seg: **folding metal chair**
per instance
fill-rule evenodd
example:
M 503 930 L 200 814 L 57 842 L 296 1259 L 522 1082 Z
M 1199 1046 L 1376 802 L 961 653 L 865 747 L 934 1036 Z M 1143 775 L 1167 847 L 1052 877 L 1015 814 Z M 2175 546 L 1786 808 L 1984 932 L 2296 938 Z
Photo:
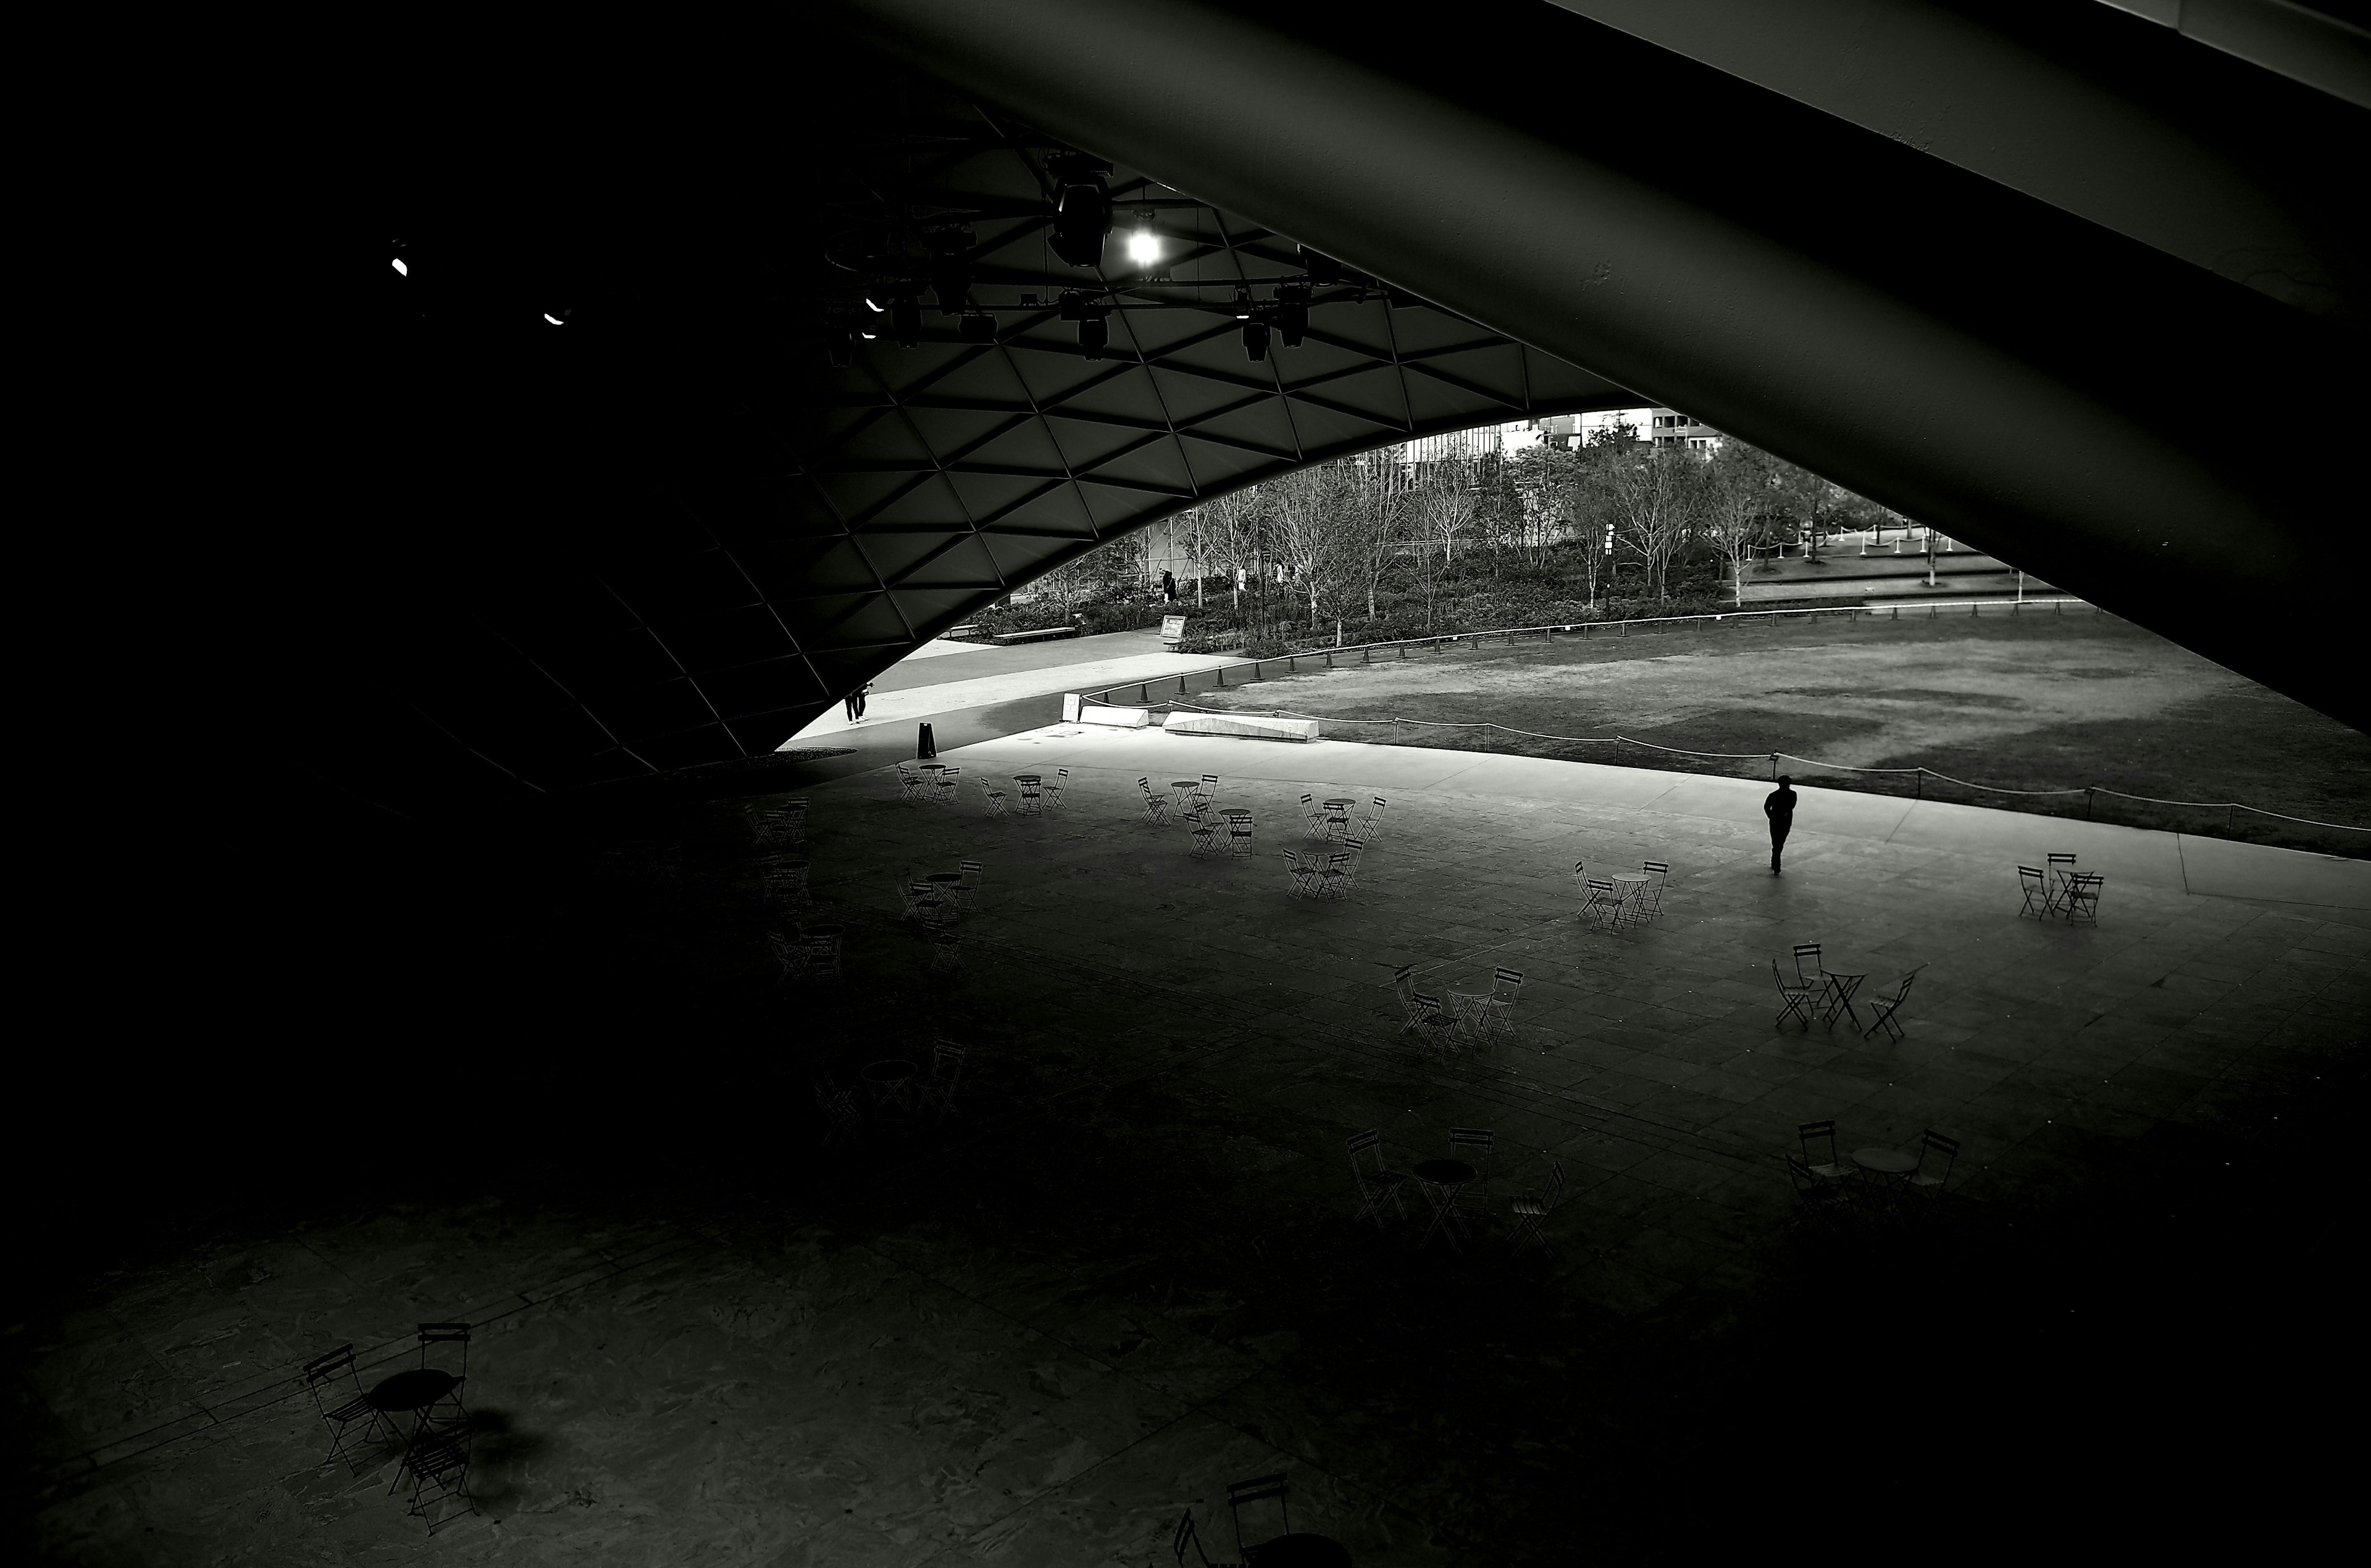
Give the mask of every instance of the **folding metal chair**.
M 1824 985 L 1825 975 L 1822 966 L 1822 943 L 1798 943 L 1792 949 L 1798 984 L 1816 989 Z M 1809 962 L 1808 974 L 1805 967 L 1807 958 Z
M 1592 913 L 1609 918 L 1619 904 L 1617 891 L 1613 882 L 1603 879 L 1589 878 L 1584 881 L 1585 898 L 1580 913 L 1582 918 L 1588 918 Z
M 1524 980 L 1523 973 L 1501 966 L 1494 969 L 1492 991 L 1484 997 L 1475 1023 L 1476 1037 L 1503 1032 L 1510 1037 L 1514 1034 L 1511 1014 Z
M 1313 793 L 1304 791 L 1300 798 L 1300 804 L 1305 819 L 1305 836 L 1313 838 L 1324 838 L 1331 836 L 1326 810 L 1317 803 Z
M 1206 808 L 1214 803 L 1220 781 L 1220 775 L 1206 773 L 1200 777 L 1199 787 L 1196 793 L 1197 803 Z
M 1066 767 L 1057 768 L 1056 778 L 1053 782 L 1045 786 L 1046 804 L 1054 810 L 1060 810 L 1063 804 L 1063 795 L 1070 779 L 1070 770 Z
M 934 885 L 926 882 L 909 880 L 900 884 L 901 917 L 926 926 L 935 926 L 940 922 L 940 901 Z
M 1274 1500 L 1278 1505 L 1282 1528 L 1276 1532 L 1277 1536 L 1290 1535 L 1290 1529 L 1286 1504 L 1290 1485 L 1284 1473 L 1277 1473 L 1229 1484 L 1229 1507 L 1233 1519 L 1239 1551 L 1249 1563 L 1256 1562 L 1256 1548 L 1244 1546 L 1241 1512 L 1243 1505 L 1260 1501 Z
M 448 1428 L 457 1423 L 466 1424 L 468 1416 L 460 1396 L 467 1378 L 471 1324 L 447 1322 L 417 1324 L 421 1367 L 426 1368 L 431 1345 L 458 1345 L 459 1366 L 454 1386 L 422 1413 L 422 1421 L 428 1429 Z
M 472 1446 L 470 1430 L 465 1427 L 436 1433 L 415 1441 L 406 1454 L 402 1469 L 414 1478 L 411 1494 L 407 1504 L 407 1515 L 423 1518 L 432 1536 L 442 1524 L 458 1516 L 462 1510 L 444 1506 L 457 1497 L 470 1516 L 479 1512 L 467 1486 Z
M 1551 1178 L 1544 1188 L 1518 1193 L 1509 1202 L 1515 1223 L 1509 1243 L 1512 1250 L 1520 1253 L 1525 1247 L 1536 1247 L 1544 1255 L 1548 1250 L 1544 1229 L 1544 1221 L 1560 1203 L 1565 1183 L 1565 1171 L 1560 1162 L 1551 1159 Z
M 1475 1168 L 1477 1177 L 1460 1190 L 1453 1205 L 1462 1221 L 1469 1217 L 1476 1221 L 1486 1219 L 1489 1204 L 1490 1166 L 1495 1151 L 1495 1132 L 1487 1129 L 1452 1127 L 1448 1133 L 1451 1157 L 1463 1159 Z
M 1165 823 L 1169 799 L 1165 795 L 1155 792 L 1151 785 L 1149 776 L 1139 777 L 1139 783 L 1148 821 L 1156 824 Z
M 1785 1004 L 1773 1027 L 1782 1026 L 1789 1016 L 1798 1018 L 1808 1032 L 1811 1020 L 1810 1006 L 1820 987 L 1787 983 L 1773 958 L 1771 964 L 1774 979 Z
M 1413 1001 L 1419 1015 L 1418 1034 L 1431 1049 L 1438 1051 L 1444 1061 L 1457 1048 L 1458 1020 L 1453 1014 L 1444 1009 L 1439 997 L 1419 992 L 1413 995 Z
M 1587 879 L 1585 862 L 1577 859 L 1573 864 L 1571 872 L 1576 894 L 1583 898 L 1585 908 L 1588 899 L 1590 891 Z
M 1289 850 L 1282 852 L 1291 879 L 1290 891 L 1293 896 L 1313 896 L 1321 872 L 1321 865 L 1314 856 L 1305 856 L 1300 852 Z
M 1642 870 L 1651 880 L 1641 887 L 1634 896 L 1644 901 L 1643 912 L 1649 918 L 1659 917 L 1660 912 L 1660 899 L 1667 886 L 1671 868 L 1668 863 L 1650 859 L 1642 862 Z
M 1941 1198 L 1960 1148 L 1960 1141 L 1944 1136 L 1929 1128 L 1922 1134 L 1918 1167 L 1910 1173 L 1906 1182 L 1908 1190 L 1931 1201 Z M 1934 1168 L 1932 1162 L 1938 1159 L 1940 1168 Z
M 1382 1206 L 1387 1200 L 1401 1217 L 1406 1217 L 1401 1188 L 1408 1179 L 1405 1173 L 1390 1170 L 1383 1161 L 1380 1131 L 1369 1130 L 1347 1139 L 1349 1160 L 1359 1190 L 1360 1206 L 1353 1220 L 1373 1218 L 1380 1231 L 1387 1228 Z
M 1919 970 L 1914 969 L 1903 976 L 1891 995 L 1880 996 L 1872 1002 L 1872 1021 L 1863 1032 L 1865 1039 L 1881 1028 L 1887 1031 L 1891 1039 L 1898 1042 L 1905 1036 L 1896 1015 L 1905 1004 L 1913 984 Z
M 1248 810 L 1234 808 L 1221 812 L 1221 820 L 1225 823 L 1230 851 L 1236 856 L 1250 857 L 1254 847 L 1254 818 Z
M 2072 853 L 2048 853 L 2045 858 L 2045 873 L 2049 885 L 2049 900 L 2053 911 L 2064 912 L 2068 884 L 2076 873 L 2077 856 Z
M 962 769 L 958 767 L 948 766 L 941 768 L 937 776 L 937 785 L 934 798 L 935 803 L 951 808 L 956 803 Z
M 357 1424 L 365 1426 L 364 1439 L 376 1445 L 383 1413 L 369 1401 L 359 1381 L 354 1346 L 351 1343 L 306 1363 L 302 1373 L 318 1412 L 332 1435 L 332 1449 L 324 1462 L 338 1461 L 346 1463 L 352 1474 L 360 1475 L 362 1467 L 348 1447 L 348 1434 Z M 341 1372 L 354 1390 L 349 1398 L 337 1380 Z
M 818 1107 L 823 1113 L 826 1129 L 821 1147 L 827 1149 L 840 1142 L 856 1143 L 862 1141 L 864 1127 L 851 1090 L 836 1083 L 827 1075 L 817 1075 L 814 1081 L 814 1090 Z
M 2031 915 L 2039 918 L 2047 917 L 2056 912 L 2056 901 L 2042 870 L 2020 864 L 2017 868 L 2024 901 L 2018 916 Z
M 1190 853 L 1196 858 L 1204 858 L 1220 852 L 1227 846 L 1223 824 L 1214 816 L 1207 816 L 1197 812 L 1189 815 L 1193 842 Z
M 803 844 L 805 839 L 804 823 L 806 805 L 803 801 L 781 807 L 751 811 L 749 817 L 753 836 L 758 847 L 772 847 Z
M 1181 1516 L 1173 1539 L 1173 1550 L 1178 1568 L 1186 1568 L 1186 1549 L 1191 1546 L 1200 1568 L 1247 1568 L 1247 1565 L 1209 1559 L 1201 1545 L 1193 1517 L 1191 1506 L 1187 1505 Z
M 2065 917 L 2069 923 L 2098 924 L 2098 908 L 2105 876 L 2099 873 L 2078 873 L 2069 878 L 2065 894 Z
M 896 764 L 899 784 L 898 801 L 905 804 L 918 804 L 923 801 L 924 777 L 914 770 L 909 764 L 900 761 Z
M 1790 1153 L 1785 1157 L 1798 1199 L 1795 1220 L 1798 1227 L 1832 1228 L 1842 1224 L 1849 1217 L 1848 1195 L 1843 1183 L 1820 1180 L 1803 1158 Z
M 1347 897 L 1355 882 L 1357 854 L 1349 849 L 1326 855 L 1314 889 L 1314 896 L 1325 899 L 1343 899 Z
M 806 928 L 802 934 L 807 951 L 807 974 L 810 978 L 837 981 L 843 977 L 841 928 L 836 926 Z
M 934 1043 L 931 1073 L 920 1087 L 921 1111 L 941 1124 L 949 1117 L 961 1117 L 955 1101 L 959 1078 L 968 1053 L 965 1046 L 943 1040 Z
M 958 933 L 942 930 L 934 935 L 931 971 L 935 974 L 958 974 L 962 968 L 962 939 Z
M 1852 1173 L 1839 1157 L 1836 1146 L 1835 1123 L 1831 1119 L 1798 1124 L 1798 1137 L 1804 1159 L 1812 1174 L 1823 1181 L 1841 1182 Z
M 1403 1012 L 1404 1021 L 1400 1033 L 1422 1033 L 1421 1015 L 1415 1000 L 1416 993 L 1415 968 L 1413 964 L 1404 964 L 1395 969 L 1394 983 L 1394 997 Z
M 778 984 L 794 983 L 806 978 L 809 955 L 803 939 L 797 935 L 778 930 L 769 930 L 766 934 L 769 948 L 780 967 Z
M 992 786 L 987 778 L 983 778 L 978 782 L 987 807 L 990 814 L 1003 814 L 1006 809 L 1007 798 L 1006 792 Z
M 1387 806 L 1387 800 L 1380 795 L 1372 796 L 1370 809 L 1360 821 L 1357 829 L 1361 837 L 1371 840 L 1378 836 Z
M 778 859 L 760 867 L 765 897 L 769 901 L 796 908 L 808 903 L 811 863 L 805 859 L 790 860 Z
M 1044 794 L 1042 779 L 1035 776 L 1014 776 L 1013 782 L 1017 792 L 1014 803 L 1016 811 L 1021 814 L 1037 815 L 1041 813 Z
M 977 860 L 966 859 L 959 861 L 962 881 L 953 886 L 958 909 L 968 912 L 977 908 L 979 895 L 984 886 L 984 865 Z

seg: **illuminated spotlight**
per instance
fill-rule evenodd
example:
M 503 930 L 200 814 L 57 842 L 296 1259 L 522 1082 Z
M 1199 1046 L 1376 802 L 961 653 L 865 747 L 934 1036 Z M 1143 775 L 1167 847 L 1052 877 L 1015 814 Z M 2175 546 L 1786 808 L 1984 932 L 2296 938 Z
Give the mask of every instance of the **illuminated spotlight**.
M 863 332 L 859 335 L 865 340 L 876 340 L 877 335 L 871 332 Z
M 1268 352 L 1270 330 L 1267 321 L 1255 317 L 1243 322 L 1242 338 L 1248 359 L 1255 363 L 1265 361 Z
M 402 275 L 408 276 L 409 267 L 402 259 L 397 258 L 392 260 L 393 269 Z
M 1108 322 L 1099 316 L 1081 319 L 1078 324 L 1078 339 L 1083 358 L 1093 361 L 1102 360 L 1108 344 Z
M 1252 319 L 1254 312 L 1253 300 L 1249 289 L 1239 285 L 1236 289 L 1232 302 L 1234 317 L 1242 322 Z
M 885 308 L 868 295 L 864 297 L 863 302 L 868 308 L 874 313 L 883 313 Z
M 1127 249 L 1131 262 L 1141 267 L 1150 267 L 1162 259 L 1161 239 L 1148 227 L 1139 227 L 1130 235 Z
M 548 312 L 543 313 L 543 318 L 548 322 L 553 325 L 561 325 L 564 324 L 563 318 L 567 312 L 563 311 L 560 317 Z

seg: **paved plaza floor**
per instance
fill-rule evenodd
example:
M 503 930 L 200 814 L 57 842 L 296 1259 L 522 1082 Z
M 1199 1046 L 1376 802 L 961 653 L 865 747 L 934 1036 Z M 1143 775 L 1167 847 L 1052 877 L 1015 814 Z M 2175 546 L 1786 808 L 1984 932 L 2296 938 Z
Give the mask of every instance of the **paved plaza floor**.
M 676 808 L 567 847 L 520 919 L 536 933 L 475 961 L 520 995 L 473 1012 L 475 1120 L 534 1147 L 363 1167 L 350 1181 L 263 1182 L 78 1274 L 12 1335 L 29 1481 L 20 1498 L 42 1558 L 74 1562 L 1162 1563 L 1187 1504 L 1230 1557 L 1225 1482 L 1284 1470 L 1296 1527 L 1339 1537 L 1362 1565 L 1693 1560 L 1720 1538 L 1790 1551 L 1807 1527 L 1866 1551 L 2065 1509 L 2151 1508 L 2210 1482 L 2306 1527 L 2321 1449 L 2288 1407 L 2344 1330 L 2333 1270 L 2360 1237 L 2336 1177 L 2360 1094 L 2371 992 L 2371 866 L 2169 836 L 1806 790 L 1782 876 L 1771 875 L 1757 784 L 1475 754 L 1179 737 L 1056 725 L 943 753 L 966 777 L 954 804 L 911 805 L 878 767 L 813 784 L 809 923 L 844 928 L 846 978 L 777 989 L 748 835 L 736 803 Z M 475 1321 L 468 1372 L 480 1512 L 430 1536 L 404 1515 L 386 1453 L 360 1478 L 335 1465 L 292 1367 L 349 1340 L 381 1376 L 410 1359 L 411 1323 Z M 1805 1231 L 1781 1157 L 1824 1117 L 1849 1148 L 1913 1147 L 1930 1127 L 1960 1141 L 1947 1196 L 1910 1224 Z M 1422 1199 L 1381 1228 L 1357 1221 L 1344 1139 L 1374 1128 L 1394 1169 L 1445 1152 L 1450 1127 L 1493 1130 L 1487 1218 L 1467 1253 L 1419 1247 Z M 947 1039 L 970 1048 L 956 1120 L 826 1147 L 809 1084 Z M 1916 970 L 1902 1042 L 1845 1027 L 1781 1025 L 1769 964 L 1807 940 L 1877 990 Z M 1405 1034 L 1389 981 L 1406 963 L 1427 990 L 1484 991 L 1499 966 L 1523 974 L 1512 1035 L 1436 1057 Z M 1299 795 L 1389 799 L 1347 899 L 1291 898 L 1282 852 L 1305 848 Z M 1255 820 L 1255 853 L 1194 858 L 1184 827 L 1147 821 L 1137 788 L 1209 773 Z M 899 916 L 899 883 L 972 859 L 985 872 L 954 974 Z M 2014 865 L 2062 849 L 2108 878 L 2096 928 L 2021 917 Z M 1651 858 L 1672 865 L 1660 918 L 1614 929 L 1579 919 L 1571 867 L 1628 871 Z M 989 814 L 977 781 L 1071 769 L 1060 812 Z M 1541 1260 L 1510 1251 L 1508 1202 L 1563 1170 Z M 2250 1431 L 2249 1472 L 2180 1437 L 2188 1423 Z

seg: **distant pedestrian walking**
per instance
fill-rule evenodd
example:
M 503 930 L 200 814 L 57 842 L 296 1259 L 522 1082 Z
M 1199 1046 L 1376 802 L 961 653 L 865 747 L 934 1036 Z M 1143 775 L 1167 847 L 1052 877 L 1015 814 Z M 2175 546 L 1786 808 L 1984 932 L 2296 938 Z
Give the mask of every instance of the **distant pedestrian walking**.
M 866 694 L 871 688 L 872 683 L 868 682 L 848 695 L 846 698 L 847 721 L 852 723 L 863 719 L 866 708 Z
M 1782 775 L 1776 781 L 1779 787 L 1766 798 L 1763 808 L 1769 823 L 1772 845 L 1771 868 L 1773 874 L 1779 874 L 1784 846 L 1790 832 L 1798 797 L 1791 788 L 1791 777 Z
M 1163 570 L 1161 575 L 1160 585 L 1165 602 L 1173 604 L 1177 602 L 1177 594 L 1174 575 L 1169 570 Z

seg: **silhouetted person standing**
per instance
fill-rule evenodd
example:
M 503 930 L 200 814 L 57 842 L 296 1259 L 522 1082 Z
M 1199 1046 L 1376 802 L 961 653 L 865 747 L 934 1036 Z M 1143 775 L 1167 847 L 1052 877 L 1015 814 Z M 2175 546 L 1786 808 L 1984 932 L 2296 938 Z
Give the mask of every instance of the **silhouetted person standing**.
M 866 707 L 866 694 L 871 688 L 872 683 L 867 682 L 846 697 L 847 721 L 852 723 L 862 719 Z
M 1790 832 L 1798 797 L 1792 790 L 1790 776 L 1780 776 L 1776 781 L 1779 787 L 1766 798 L 1763 808 L 1769 823 L 1772 845 L 1771 868 L 1773 874 L 1780 874 L 1784 845 Z
M 1170 571 L 1164 570 L 1162 573 L 1160 582 L 1162 593 L 1166 603 L 1174 604 L 1177 602 L 1177 595 L 1174 575 Z

